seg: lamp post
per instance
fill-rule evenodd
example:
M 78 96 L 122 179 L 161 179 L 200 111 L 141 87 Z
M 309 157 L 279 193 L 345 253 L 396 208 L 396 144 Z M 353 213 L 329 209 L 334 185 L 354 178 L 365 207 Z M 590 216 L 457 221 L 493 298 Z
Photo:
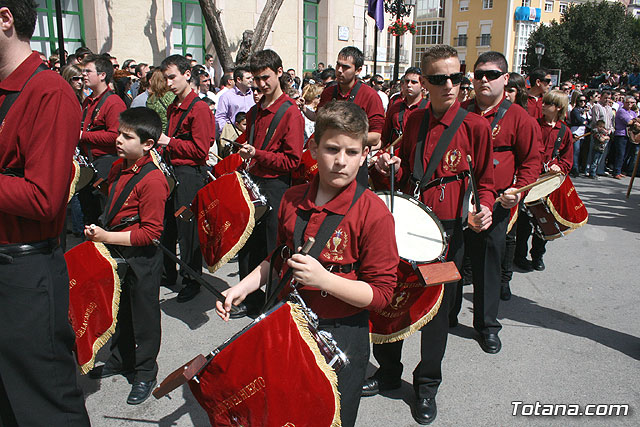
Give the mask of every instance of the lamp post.
M 400 19 L 411 14 L 411 10 L 416 4 L 416 0 L 385 0 L 385 11 L 394 15 L 396 20 Z M 395 58 L 392 82 L 397 81 L 399 72 L 399 64 L 400 36 L 396 36 L 395 45 Z
M 541 64 L 541 60 L 545 52 L 545 45 L 541 43 L 536 43 L 535 48 L 535 53 L 537 57 L 538 61 L 538 68 L 540 68 Z

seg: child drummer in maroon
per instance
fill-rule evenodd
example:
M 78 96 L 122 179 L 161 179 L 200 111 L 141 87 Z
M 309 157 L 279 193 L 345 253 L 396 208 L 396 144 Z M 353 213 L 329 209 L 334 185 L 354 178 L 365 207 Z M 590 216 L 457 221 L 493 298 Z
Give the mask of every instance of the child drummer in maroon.
M 111 356 L 106 363 L 91 370 L 89 376 L 95 379 L 122 374 L 133 374 L 132 388 L 127 400 L 127 404 L 140 404 L 148 398 L 155 385 L 158 368 L 156 360 L 160 347 L 161 332 L 159 298 L 159 291 L 162 268 L 162 253 L 152 242 L 159 239 L 162 233 L 165 205 L 169 190 L 166 178 L 153 162 L 149 153 L 162 133 L 162 123 L 159 116 L 152 110 L 142 107 L 127 110 L 120 114 L 119 134 L 116 140 L 116 150 L 121 159 L 115 162 L 109 175 L 109 192 L 105 212 L 101 218 L 105 229 L 94 225 L 86 226 L 85 235 L 89 240 L 106 243 L 114 253 L 123 256 L 127 264 L 127 270 L 122 280 L 122 288 L 116 329 L 111 346 Z
M 287 262 L 287 267 L 293 269 L 293 279 L 303 286 L 299 292 L 308 305 L 320 318 L 319 328 L 331 332 L 338 345 L 349 357 L 349 364 L 338 373 L 338 387 L 341 397 L 341 418 L 343 426 L 354 426 L 369 357 L 368 309 L 383 309 L 390 301 L 396 281 L 396 271 L 399 260 L 396 243 L 393 218 L 385 205 L 375 194 L 361 186 L 355 180 L 358 169 L 366 159 L 367 117 L 363 110 L 356 105 L 346 101 L 332 101 L 317 114 L 316 139 L 309 146 L 318 162 L 319 173 L 311 183 L 294 187 L 285 193 L 279 212 L 278 243 L 285 244 L 292 250 L 310 237 L 315 237 L 327 231 L 331 234 L 318 259 L 305 255 L 295 254 Z M 217 303 L 218 314 L 225 320 L 229 319 L 231 303 L 238 304 L 250 293 L 267 282 L 270 262 L 266 260 L 237 285 L 226 291 L 226 303 Z M 344 216 L 334 231 L 326 230 L 322 224 L 326 217 L 335 214 Z

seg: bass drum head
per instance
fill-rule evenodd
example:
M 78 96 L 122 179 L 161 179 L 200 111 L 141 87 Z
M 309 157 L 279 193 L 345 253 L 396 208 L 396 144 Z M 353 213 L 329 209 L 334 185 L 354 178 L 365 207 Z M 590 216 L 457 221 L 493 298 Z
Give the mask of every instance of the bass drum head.
M 393 214 L 395 222 L 395 231 L 399 255 L 403 259 L 409 262 L 414 261 L 419 264 L 434 262 L 445 253 L 446 247 L 444 230 L 439 220 L 425 205 L 411 197 L 401 193 L 395 193 Z M 390 209 L 390 191 L 375 192 Z
M 80 173 L 78 181 L 76 185 L 75 191 L 77 192 L 88 185 L 94 180 L 95 172 L 93 168 L 85 166 L 80 166 Z
M 527 195 L 524 200 L 525 204 L 534 202 L 546 196 L 547 196 L 560 187 L 564 180 L 565 175 L 557 175 L 545 182 L 534 187 L 530 189 Z M 545 179 L 544 177 L 541 179 Z

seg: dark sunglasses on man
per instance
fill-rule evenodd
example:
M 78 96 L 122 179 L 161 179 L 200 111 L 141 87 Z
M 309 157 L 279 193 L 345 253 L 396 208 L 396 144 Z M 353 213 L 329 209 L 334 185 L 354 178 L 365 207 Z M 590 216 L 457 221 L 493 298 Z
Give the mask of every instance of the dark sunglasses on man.
M 453 73 L 448 75 L 445 74 L 427 75 L 425 77 L 430 84 L 437 86 L 445 85 L 447 80 L 451 80 L 452 85 L 454 86 L 458 85 L 462 82 L 464 75 L 461 71 L 457 73 Z
M 482 80 L 484 76 L 485 78 L 486 76 L 487 81 L 492 81 L 497 79 L 503 75 L 505 74 L 505 73 L 499 70 L 477 70 L 475 71 L 474 72 L 474 79 L 478 80 Z

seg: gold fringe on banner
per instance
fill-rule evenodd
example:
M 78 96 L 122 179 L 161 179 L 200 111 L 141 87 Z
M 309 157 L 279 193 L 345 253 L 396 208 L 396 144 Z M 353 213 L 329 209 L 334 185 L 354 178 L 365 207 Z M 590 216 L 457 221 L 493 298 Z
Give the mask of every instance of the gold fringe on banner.
M 579 223 L 575 223 L 568 221 L 561 216 L 557 211 L 555 207 L 551 201 L 547 197 L 548 207 L 552 214 L 559 223 L 570 228 L 561 233 L 551 236 L 545 236 L 545 240 L 554 240 L 557 238 L 562 237 L 568 234 L 587 223 L 588 219 L 588 212 L 586 219 Z
M 94 366 L 96 354 L 108 341 L 113 335 L 116 327 L 119 308 L 121 289 L 121 284 L 120 279 L 117 273 L 117 262 L 114 260 L 106 246 L 102 243 L 98 242 L 92 242 L 100 254 L 110 263 L 112 270 L 114 281 L 114 291 L 112 303 L 112 312 L 113 320 L 110 326 L 101 336 L 97 338 L 93 345 L 92 352 L 92 356 L 91 360 L 81 366 L 80 369 L 83 375 L 88 373 Z
M 340 410 L 340 401 L 338 389 L 338 382 L 337 375 L 333 369 L 328 364 L 319 349 L 317 343 L 309 330 L 308 322 L 300 307 L 296 304 L 288 302 L 292 318 L 296 325 L 301 336 L 315 356 L 316 362 L 318 366 L 326 376 L 331 384 L 335 401 L 335 410 L 331 427 L 341 427 Z
M 80 166 L 78 162 L 74 159 L 72 160 L 73 176 L 70 186 L 70 190 L 67 202 L 69 202 L 74 195 L 76 191 L 76 187 L 79 181 L 80 175 Z
M 208 266 L 208 270 L 212 273 L 214 273 L 236 255 L 245 244 L 252 233 L 255 225 L 255 208 L 251 199 L 248 194 L 247 190 L 243 183 L 241 175 L 237 172 L 234 172 L 238 181 L 239 182 L 243 197 L 250 211 L 249 214 L 249 221 L 239 240 L 214 266 Z
M 403 340 L 407 338 L 419 330 L 430 321 L 432 320 L 439 310 L 443 298 L 444 290 L 444 285 L 443 285 L 437 301 L 427 314 L 426 314 L 416 322 L 409 326 L 397 332 L 390 334 L 382 334 L 370 333 L 370 341 L 374 344 L 383 344 L 395 342 Z

